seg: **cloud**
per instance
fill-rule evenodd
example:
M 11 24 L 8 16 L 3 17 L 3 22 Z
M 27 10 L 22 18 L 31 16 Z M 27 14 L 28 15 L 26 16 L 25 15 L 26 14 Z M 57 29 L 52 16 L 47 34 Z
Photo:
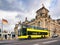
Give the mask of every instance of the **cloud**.
M 24 11 L 22 10 L 23 8 L 22 1 L 20 0 L 0 0 L 0 10 L 11 11 Z
M 0 28 L 2 25 L 1 26 L 2 22 L 2 19 L 6 19 L 8 22 L 8 24 L 7 25 L 3 25 L 4 27 L 4 29 L 9 30 L 7 29 L 11 30 L 15 27 L 11 28 L 13 24 L 14 25 L 20 20 L 16 20 L 18 19 L 14 17 L 19 14 L 17 13 L 19 12 L 9 11 L 4 11 L 0 10 Z
M 50 6 L 51 0 L 25 0 L 20 2 L 22 2 L 22 4 L 20 4 L 25 6 L 24 7 L 22 5 L 21 7 L 22 9 L 22 6 L 24 10 L 24 12 L 20 12 L 19 15 L 15 16 L 19 18 L 22 20 L 24 20 L 26 16 L 28 19 L 28 20 L 32 20 L 30 19 L 35 18 L 36 14 L 36 11 L 42 7 L 42 5 L 43 3 L 46 7 L 47 8 Z M 48 5 L 47 6 L 47 4 L 48 4 Z M 21 17 L 22 17 L 23 18 L 21 18 Z
M 27 12 L 33 9 L 36 9 L 40 8 L 42 3 L 46 4 L 45 3 L 47 4 L 48 3 L 49 5 L 50 1 L 51 0 L 0 0 L 0 4 L 1 4 L 0 6 L 0 10 L 13 11 L 19 11 L 23 12 L 27 11 Z
M 50 14 L 53 19 L 59 19 L 60 15 L 60 5 L 59 7 L 60 3 L 60 0 L 52 0 L 51 4 L 50 5 Z

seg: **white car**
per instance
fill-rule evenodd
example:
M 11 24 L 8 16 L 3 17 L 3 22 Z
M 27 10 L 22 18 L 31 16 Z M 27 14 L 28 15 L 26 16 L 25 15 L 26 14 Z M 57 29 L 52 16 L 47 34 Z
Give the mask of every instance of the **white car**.
M 56 34 L 51 37 L 54 38 L 55 38 L 59 36 L 59 35 Z

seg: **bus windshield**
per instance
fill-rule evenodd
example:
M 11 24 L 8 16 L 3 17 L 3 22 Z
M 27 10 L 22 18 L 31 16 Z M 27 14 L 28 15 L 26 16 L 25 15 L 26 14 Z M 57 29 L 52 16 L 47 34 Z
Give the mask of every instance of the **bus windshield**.
M 26 28 L 22 28 L 21 32 L 22 34 L 20 35 L 26 35 L 26 30 L 27 32 Z
M 19 30 L 18 31 L 18 36 L 24 35 L 28 34 L 26 32 L 26 26 L 21 26 L 23 27 Z

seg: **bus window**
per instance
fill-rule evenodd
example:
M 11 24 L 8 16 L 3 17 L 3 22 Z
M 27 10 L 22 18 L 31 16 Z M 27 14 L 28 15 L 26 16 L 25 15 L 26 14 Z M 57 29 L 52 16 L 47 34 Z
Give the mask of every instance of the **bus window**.
M 34 32 L 31 34 L 36 35 L 37 35 L 37 32 Z
M 28 35 L 32 35 L 32 32 L 28 31 Z
M 49 33 L 45 32 L 44 34 L 47 35 Z
M 41 35 L 41 33 L 39 32 L 37 32 L 37 35 Z
M 37 35 L 47 35 L 49 33 L 45 32 L 37 32 Z
M 27 31 L 26 28 L 22 28 L 21 33 L 22 31 L 22 35 L 27 35 Z
M 32 32 L 28 31 L 28 35 L 37 35 L 37 32 Z
M 28 28 L 31 28 L 31 26 L 29 25 L 25 26 Z
M 41 32 L 41 35 L 47 35 L 47 32 Z

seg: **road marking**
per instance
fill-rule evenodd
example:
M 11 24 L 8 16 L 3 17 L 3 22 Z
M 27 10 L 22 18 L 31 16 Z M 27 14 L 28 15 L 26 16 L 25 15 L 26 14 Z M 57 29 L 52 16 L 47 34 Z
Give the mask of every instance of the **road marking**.
M 43 42 L 43 44 L 47 44 L 55 42 L 59 41 L 58 40 L 55 40 L 51 41 Z
M 38 44 L 32 44 L 35 45 L 40 45 Z
M 4 43 L 5 42 L 0 42 L 0 43 Z
M 39 42 L 43 40 L 49 40 L 47 39 L 39 39 L 41 40 L 37 39 L 38 40 L 25 40 L 19 44 L 27 43 L 38 42 L 39 40 Z

